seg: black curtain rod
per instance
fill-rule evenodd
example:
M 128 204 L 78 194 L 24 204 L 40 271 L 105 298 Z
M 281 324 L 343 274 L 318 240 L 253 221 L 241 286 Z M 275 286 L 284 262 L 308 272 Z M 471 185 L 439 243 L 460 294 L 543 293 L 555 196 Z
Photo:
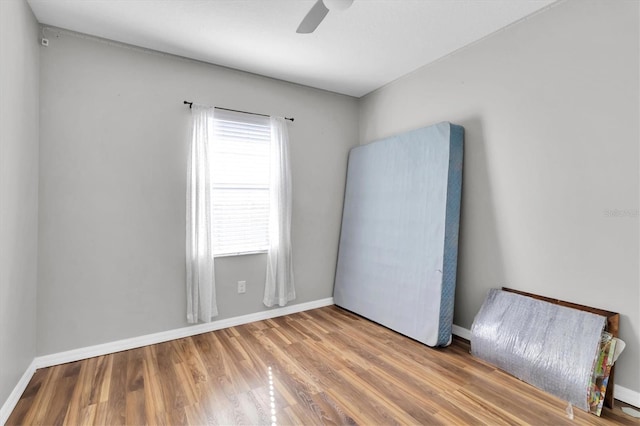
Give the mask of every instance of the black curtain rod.
M 255 115 L 259 116 L 270 117 L 269 115 L 238 110 L 226 108 L 218 107 L 214 107 L 217 109 L 228 111 L 243 113 Z M 189 105 L 189 108 L 192 108 L 193 102 L 187 101 L 186 100 L 182 102 L 186 105 Z M 284 117 L 285 120 L 288 120 L 292 122 L 294 121 L 294 118 Z

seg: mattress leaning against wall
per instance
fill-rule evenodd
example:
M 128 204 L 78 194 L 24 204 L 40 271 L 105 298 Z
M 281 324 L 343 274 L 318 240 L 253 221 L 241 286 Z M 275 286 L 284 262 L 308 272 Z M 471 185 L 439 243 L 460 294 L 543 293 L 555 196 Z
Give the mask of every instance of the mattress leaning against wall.
M 430 346 L 441 346 L 450 344 L 456 278 L 463 154 L 463 127 L 445 122 L 411 131 L 352 149 L 349 158 L 342 227 L 334 293 L 334 300 L 337 305 L 363 316 Z

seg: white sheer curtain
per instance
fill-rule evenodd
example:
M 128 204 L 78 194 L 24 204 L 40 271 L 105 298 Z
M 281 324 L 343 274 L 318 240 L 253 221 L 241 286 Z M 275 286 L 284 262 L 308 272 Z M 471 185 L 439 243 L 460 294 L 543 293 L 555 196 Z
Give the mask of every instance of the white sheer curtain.
M 192 108 L 192 137 L 189 157 L 187 182 L 186 251 L 187 286 L 187 319 L 189 323 L 195 323 L 199 321 L 210 322 L 213 317 L 218 315 L 216 300 L 212 227 L 212 180 L 211 145 L 214 132 L 214 107 L 199 106 L 194 104 Z
M 269 247 L 267 259 L 267 270 L 265 287 L 264 304 L 269 307 L 277 304 L 283 307 L 290 301 L 295 299 L 295 295 L 292 258 L 291 235 L 292 201 L 292 189 L 288 147 L 288 134 L 286 124 L 283 118 L 277 117 L 271 117 L 270 176 L 270 192 Z

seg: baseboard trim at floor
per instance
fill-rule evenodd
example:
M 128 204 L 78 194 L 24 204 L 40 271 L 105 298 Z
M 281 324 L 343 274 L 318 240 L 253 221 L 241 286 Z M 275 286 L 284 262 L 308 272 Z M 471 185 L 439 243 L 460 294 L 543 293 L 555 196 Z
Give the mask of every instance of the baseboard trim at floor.
M 626 403 L 635 407 L 640 408 L 640 392 L 636 392 L 632 390 L 622 386 L 615 384 L 614 387 L 614 398 L 618 400 Z
M 240 316 L 192 326 L 106 343 L 38 357 L 34 360 L 36 368 L 42 368 L 127 350 L 177 339 L 249 323 L 291 314 L 327 306 L 333 305 L 333 297 L 310 302 L 302 303 Z
M 468 329 L 455 325 L 456 324 L 452 325 L 452 334 L 462 338 L 468 341 L 470 341 L 471 336 L 471 332 Z
M 4 425 L 13 411 L 23 393 L 36 370 L 35 358 L 25 371 L 9 396 L 0 409 L 0 425 Z

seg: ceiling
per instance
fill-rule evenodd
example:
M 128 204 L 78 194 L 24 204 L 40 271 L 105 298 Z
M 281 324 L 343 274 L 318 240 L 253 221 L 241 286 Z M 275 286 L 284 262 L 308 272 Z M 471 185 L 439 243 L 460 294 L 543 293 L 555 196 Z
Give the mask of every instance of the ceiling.
M 332 10 L 313 34 L 296 34 L 297 27 L 316 0 L 27 0 L 40 23 L 254 73 L 339 93 L 360 97 L 422 66 L 437 60 L 549 5 L 556 0 L 356 0 L 348 10 Z

